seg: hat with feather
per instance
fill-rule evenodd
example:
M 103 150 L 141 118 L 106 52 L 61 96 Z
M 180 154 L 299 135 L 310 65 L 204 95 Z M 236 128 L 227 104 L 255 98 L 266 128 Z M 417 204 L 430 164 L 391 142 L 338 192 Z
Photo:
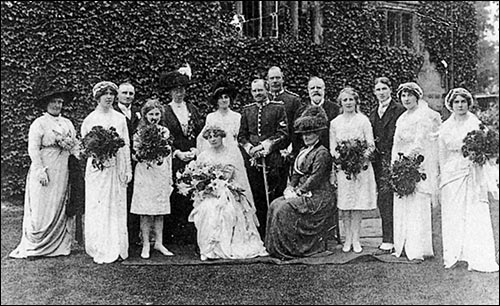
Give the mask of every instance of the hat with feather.
M 299 118 L 294 121 L 294 127 L 295 133 L 301 134 L 321 131 L 327 129 L 328 129 L 328 121 L 326 113 L 322 107 L 318 106 L 309 106 L 302 114 Z
M 165 89 L 170 90 L 177 87 L 186 87 L 192 83 L 191 78 L 192 74 L 190 66 L 186 62 L 186 66 L 180 68 L 176 70 L 163 73 L 160 76 L 159 83 L 160 87 Z

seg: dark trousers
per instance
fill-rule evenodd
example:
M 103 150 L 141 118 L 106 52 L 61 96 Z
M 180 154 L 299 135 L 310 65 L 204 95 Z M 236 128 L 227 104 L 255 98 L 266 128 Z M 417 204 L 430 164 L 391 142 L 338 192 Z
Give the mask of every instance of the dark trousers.
M 164 244 L 174 244 L 185 245 L 196 244 L 196 229 L 194 223 L 187 220 L 193 208 L 193 201 L 188 197 L 179 194 L 177 188 L 174 188 L 170 197 L 171 209 L 171 214 L 165 215 L 164 220 L 163 236 Z
M 268 206 L 266 199 L 266 194 L 263 173 L 261 167 L 251 166 L 247 168 L 247 172 L 253 195 L 256 209 L 256 215 L 260 225 L 258 229 L 262 239 L 265 237 Z M 286 167 L 274 168 L 268 166 L 267 174 L 267 178 L 269 194 L 269 204 L 275 199 L 283 195 L 283 191 L 286 189 L 288 170 Z
M 140 216 L 135 214 L 130 213 L 132 198 L 133 194 L 134 176 L 127 186 L 127 226 L 129 246 L 130 247 L 141 241 L 139 236 L 140 230 Z
M 380 161 L 373 162 L 374 169 L 376 182 L 378 190 L 377 203 L 379 210 L 381 218 L 382 224 L 382 242 L 389 243 L 393 243 L 393 196 L 394 196 L 393 192 L 386 190 L 388 189 L 382 185 L 387 184 L 388 180 L 382 178 L 386 173 L 383 168 L 383 164 L 387 167 L 390 161 L 390 156 L 388 160 L 387 157 L 384 163 Z

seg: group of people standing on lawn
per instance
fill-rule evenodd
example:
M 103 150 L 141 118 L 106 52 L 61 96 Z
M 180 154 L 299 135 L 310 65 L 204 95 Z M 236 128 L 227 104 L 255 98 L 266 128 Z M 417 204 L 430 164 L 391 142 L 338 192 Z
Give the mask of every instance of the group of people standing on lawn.
M 345 241 L 341 251 L 360 253 L 364 250 L 360 240 L 362 212 L 379 208 L 382 221 L 383 240 L 378 252 L 420 260 L 433 255 L 431 211 L 440 205 L 442 213 L 443 247 L 444 266 L 449 268 L 459 261 L 467 261 L 470 269 L 481 271 L 498 271 L 488 195 L 492 194 L 498 199 L 498 174 L 490 163 L 480 166 L 473 164 L 461 154 L 462 141 L 469 131 L 479 128 L 480 120 L 469 110 L 473 103 L 473 96 L 463 88 L 451 89 L 444 104 L 453 113 L 442 125 L 440 115 L 429 107 L 423 99 L 422 89 L 414 82 L 399 84 L 396 92 L 397 102 L 393 98 L 391 81 L 385 77 L 376 78 L 372 88 L 379 105 L 367 116 L 359 111 L 360 97 L 354 88 L 341 89 L 335 102 L 325 98 L 325 83 L 320 77 L 310 77 L 307 86 L 309 96 L 306 102 L 284 88 L 283 73 L 279 67 L 270 67 L 266 79 L 254 79 L 250 85 L 253 101 L 245 105 L 240 113 L 230 109 L 238 91 L 225 80 L 214 83 L 209 100 L 216 110 L 203 119 L 196 106 L 185 100 L 186 90 L 191 83 L 189 66 L 160 75 L 160 87 L 169 93 L 172 102 L 164 105 L 156 99 L 148 99 L 140 110 L 133 104 L 135 89 L 131 83 L 116 84 L 106 81 L 95 84 L 92 95 L 98 106 L 83 121 L 80 132 L 83 138 L 94 126 L 113 127 L 126 144 L 100 169 L 95 168 L 90 157 L 87 161 L 85 175 L 85 251 L 99 264 L 128 258 L 129 245 L 141 242 L 141 258 L 150 258 L 150 246 L 165 256 L 175 255 L 164 244 L 165 238 L 180 243 L 196 243 L 201 260 L 222 258 L 235 259 L 270 255 L 282 259 L 305 257 L 324 252 L 330 230 L 336 221 L 333 217 L 339 208 L 344 225 Z M 19 258 L 70 254 L 72 240 L 70 227 L 73 220 L 65 212 L 70 190 L 68 164 L 69 155 L 77 156 L 78 147 L 61 147 L 57 141 L 59 134 L 77 136 L 73 123 L 60 115 L 63 104 L 71 100 L 74 93 L 50 87 L 36 103 L 46 112 L 30 126 L 28 150 L 32 163 L 27 177 L 22 238 L 20 244 L 9 256 Z M 225 164 L 225 176 L 242 188 L 244 194 L 237 194 L 227 187 L 221 187 L 218 195 L 194 198 L 181 193 L 175 177 L 194 160 L 210 164 Z M 389 190 L 380 188 L 386 167 L 398 159 L 400 153 L 409 156 L 421 154 L 426 157 L 421 167 L 428 177 L 417 184 L 415 193 L 401 198 Z M 137 159 L 136 152 L 142 128 L 156 125 L 166 138 L 173 138 L 171 154 L 152 165 Z M 336 164 L 339 144 L 347 140 L 362 140 L 368 147 L 362 171 L 353 179 Z

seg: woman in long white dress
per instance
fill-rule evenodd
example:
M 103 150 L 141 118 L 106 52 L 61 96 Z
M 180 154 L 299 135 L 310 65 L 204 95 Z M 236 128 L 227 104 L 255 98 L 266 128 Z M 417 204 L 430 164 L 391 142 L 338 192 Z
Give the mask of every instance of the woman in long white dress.
M 214 259 L 242 259 L 268 255 L 258 232 L 255 221 L 255 209 L 249 202 L 247 196 L 237 196 L 228 188 L 223 186 L 217 191 L 218 197 L 210 195 L 203 198 L 195 200 L 193 210 L 189 216 L 189 221 L 194 223 L 197 229 L 197 241 L 200 251 L 201 260 Z M 245 177 L 244 165 L 234 154 L 230 149 L 223 144 L 222 138 L 227 136 L 221 127 L 212 126 L 206 128 L 203 135 L 208 140 L 210 147 L 201 152 L 196 162 L 212 164 L 221 164 L 229 167 L 233 170 L 231 174 L 234 183 L 241 187 Z
M 437 192 L 437 133 L 441 124 L 439 114 L 419 102 L 423 95 L 422 90 L 415 82 L 401 84 L 398 88 L 397 95 L 406 110 L 397 120 L 391 159 L 391 164 L 400 157 L 398 153 L 402 153 L 406 156 L 424 155 L 424 160 L 421 166 L 422 172 L 426 173 L 427 179 L 417 183 L 415 193 L 401 198 L 395 192 L 394 197 L 394 245 L 395 251 L 393 255 L 400 257 L 404 251 L 409 260 L 422 260 L 426 257 L 434 256 L 432 241 L 432 208 L 431 203 Z
M 244 160 L 239 147 L 237 139 L 241 123 L 241 114 L 238 113 L 230 109 L 230 105 L 234 101 L 236 94 L 235 88 L 229 82 L 222 80 L 215 83 L 210 100 L 210 102 L 217 110 L 208 114 L 206 118 L 206 122 L 204 128 L 197 138 L 197 146 L 198 152 L 202 152 L 210 147 L 209 143 L 203 136 L 203 134 L 208 127 L 215 125 L 224 129 L 227 136 L 223 138 L 223 142 L 226 148 L 230 151 L 230 155 L 237 159 L 236 164 L 243 164 Z M 245 169 L 241 169 L 245 172 L 242 176 L 241 187 L 245 189 L 245 194 L 250 204 L 254 208 L 254 200 L 247 174 Z M 258 218 L 255 218 L 256 225 L 259 226 Z
M 72 239 L 70 231 L 70 220 L 66 214 L 66 203 L 68 199 L 68 159 L 71 153 L 76 153 L 77 148 L 73 146 L 61 147 L 58 143 L 58 139 L 63 135 L 71 139 L 76 139 L 76 132 L 72 122 L 60 115 L 64 102 L 68 102 L 73 94 L 63 89 L 54 89 L 37 100 L 37 105 L 46 111 L 43 115 L 35 120 L 30 126 L 28 140 L 28 152 L 32 162 L 27 176 L 26 183 L 24 212 L 21 242 L 16 249 L 11 252 L 9 256 L 15 258 L 23 258 L 41 256 L 47 256 L 70 255 Z
M 444 122 L 440 130 L 439 139 L 439 161 L 441 177 L 440 185 L 441 195 L 443 257 L 445 268 L 450 268 L 459 261 L 467 261 L 468 269 L 485 272 L 494 272 L 500 269 L 495 257 L 495 244 L 489 205 L 488 192 L 492 192 L 498 201 L 498 166 L 494 166 L 489 160 L 485 165 L 481 166 L 474 164 L 467 158 L 463 157 L 461 149 L 463 145 L 463 140 L 470 131 L 479 129 L 481 121 L 468 110 L 473 101 L 472 95 L 462 87 L 450 90 L 445 100 L 445 105 L 452 113 L 449 119 Z
M 117 94 L 117 86 L 111 82 L 104 81 L 95 85 L 93 89 L 93 95 L 98 104 L 95 110 L 88 115 L 84 120 L 81 127 L 81 134 L 83 138 L 95 126 L 101 126 L 106 129 L 114 127 L 119 135 L 125 142 L 125 146 L 119 149 L 116 156 L 110 159 L 103 170 L 96 168 L 92 165 L 92 158 L 88 158 L 85 176 L 85 250 L 97 264 L 110 263 L 120 258 L 125 260 L 128 256 L 127 210 L 126 195 L 126 188 L 132 177 L 129 146 L 128 133 L 125 117 L 113 109 L 112 104 Z
M 358 139 L 367 142 L 368 148 L 365 153 L 367 169 L 362 171 L 354 177 L 348 180 L 344 171 L 338 166 L 338 172 L 333 171 L 332 176 L 335 177 L 338 185 L 337 191 L 338 197 L 337 206 L 343 213 L 343 219 L 346 239 L 342 250 L 348 253 L 351 249 L 356 253 L 362 252 L 362 247 L 360 243 L 360 231 L 363 211 L 375 209 L 377 197 L 375 177 L 372 165 L 368 158 L 375 147 L 372 128 L 369 118 L 357 111 L 357 106 L 359 102 L 359 95 L 351 88 L 345 88 L 339 93 L 338 100 L 342 107 L 342 113 L 330 122 L 330 141 L 331 155 L 335 157 L 340 156 L 336 149 L 341 141 Z

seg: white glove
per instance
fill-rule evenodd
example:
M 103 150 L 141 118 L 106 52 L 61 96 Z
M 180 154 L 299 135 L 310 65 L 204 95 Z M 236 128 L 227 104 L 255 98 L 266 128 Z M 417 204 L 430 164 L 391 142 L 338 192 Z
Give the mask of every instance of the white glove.
M 41 168 L 43 169 L 38 170 L 38 179 L 41 185 L 43 186 L 47 186 L 49 182 L 49 177 L 47 173 L 47 167 Z

